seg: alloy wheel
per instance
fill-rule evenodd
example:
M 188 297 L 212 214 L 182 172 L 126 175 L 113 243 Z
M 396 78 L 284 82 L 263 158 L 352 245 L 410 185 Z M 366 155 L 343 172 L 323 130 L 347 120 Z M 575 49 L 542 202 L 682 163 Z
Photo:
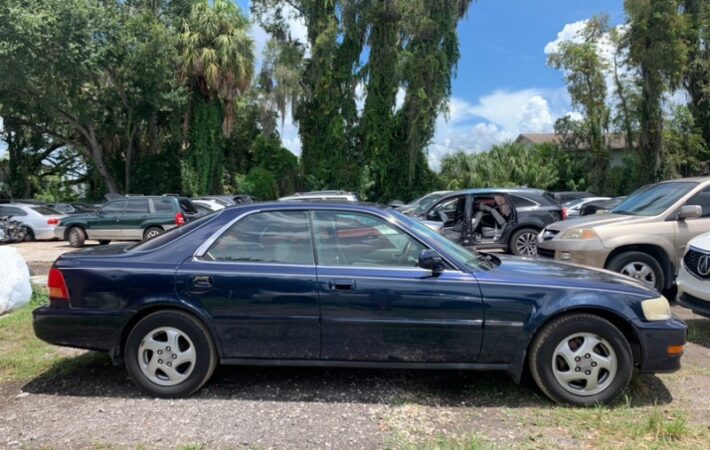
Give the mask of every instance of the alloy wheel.
M 536 234 L 529 232 L 524 233 L 520 234 L 515 243 L 516 249 L 519 255 L 529 256 L 533 256 L 537 255 L 537 238 Z
M 565 338 L 558 344 L 553 353 L 552 362 L 553 376 L 562 388 L 573 394 L 581 396 L 592 396 L 604 391 L 614 380 L 617 373 L 618 361 L 615 351 L 608 341 L 592 333 L 576 333 Z
M 152 382 L 161 386 L 174 386 L 186 380 L 195 368 L 197 356 L 194 344 L 187 334 L 176 328 L 170 327 L 161 327 L 153 330 L 144 337 L 138 349 L 138 361 L 140 369 L 144 376 Z
M 622 274 L 643 282 L 651 287 L 655 287 L 656 281 L 656 275 L 653 269 L 647 263 L 635 261 L 637 262 L 632 262 L 624 266 L 620 272 Z

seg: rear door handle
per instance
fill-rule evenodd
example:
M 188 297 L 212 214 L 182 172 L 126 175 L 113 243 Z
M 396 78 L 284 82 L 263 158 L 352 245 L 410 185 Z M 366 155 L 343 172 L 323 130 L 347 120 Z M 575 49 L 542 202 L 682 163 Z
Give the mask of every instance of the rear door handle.
M 194 287 L 212 287 L 213 283 L 213 277 L 209 276 L 193 276 L 191 280 Z
M 333 279 L 329 281 L 329 288 L 332 290 L 354 290 L 356 287 L 356 283 L 354 280 L 346 279 Z

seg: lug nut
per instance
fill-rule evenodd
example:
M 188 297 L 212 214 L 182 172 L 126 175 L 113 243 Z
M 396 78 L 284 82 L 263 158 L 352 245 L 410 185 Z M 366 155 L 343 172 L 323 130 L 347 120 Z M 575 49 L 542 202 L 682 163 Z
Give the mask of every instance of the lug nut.
M 177 358 L 177 355 L 176 354 L 172 354 L 172 358 L 175 359 Z
M 580 372 L 581 370 L 581 368 L 580 367 L 576 367 L 575 370 L 576 372 Z
M 166 351 L 171 351 L 171 350 L 170 346 L 166 346 Z
M 575 356 L 575 361 L 577 362 L 581 361 L 581 359 L 578 355 L 576 358 Z
M 585 371 L 586 376 L 587 375 L 591 375 L 591 371 L 590 370 L 586 370 L 588 371 Z
M 158 350 L 157 353 L 160 355 L 163 353 L 162 350 Z
M 163 364 L 163 360 L 161 359 L 159 359 L 158 362 L 158 364 Z
M 170 367 L 172 367 L 172 363 L 171 362 L 167 362 L 167 366 Z
M 592 367 L 596 367 L 597 365 L 597 363 L 596 362 L 592 362 L 591 365 Z
M 591 356 L 588 352 L 585 356 L 585 358 L 589 359 Z

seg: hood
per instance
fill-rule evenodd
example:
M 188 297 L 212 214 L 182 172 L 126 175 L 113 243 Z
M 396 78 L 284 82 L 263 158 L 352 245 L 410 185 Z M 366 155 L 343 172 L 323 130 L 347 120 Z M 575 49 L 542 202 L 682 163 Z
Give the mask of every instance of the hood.
M 639 282 L 611 271 L 596 269 L 585 266 L 542 258 L 524 258 L 500 255 L 496 255 L 502 263 L 491 272 L 500 277 L 508 279 L 512 282 L 519 280 L 534 280 L 534 284 L 539 284 L 566 288 L 585 289 L 601 289 L 645 296 L 651 298 L 660 295 L 654 290 Z
M 688 244 L 688 246 L 691 246 L 701 250 L 710 251 L 710 233 L 706 233 L 698 236 L 692 239 Z
M 611 224 L 631 223 L 638 222 L 644 222 L 649 219 L 649 217 L 643 216 L 636 216 L 620 214 L 601 214 L 597 215 L 589 215 L 556 222 L 545 228 L 552 230 L 561 231 L 573 228 L 587 227 L 586 228 Z

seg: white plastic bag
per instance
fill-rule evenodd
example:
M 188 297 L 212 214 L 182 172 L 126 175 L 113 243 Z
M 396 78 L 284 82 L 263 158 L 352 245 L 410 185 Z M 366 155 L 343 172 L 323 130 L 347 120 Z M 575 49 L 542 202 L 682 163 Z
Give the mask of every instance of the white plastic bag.
M 0 314 L 19 308 L 29 303 L 32 293 L 29 269 L 24 259 L 18 252 L 16 248 L 8 247 L 0 247 Z

